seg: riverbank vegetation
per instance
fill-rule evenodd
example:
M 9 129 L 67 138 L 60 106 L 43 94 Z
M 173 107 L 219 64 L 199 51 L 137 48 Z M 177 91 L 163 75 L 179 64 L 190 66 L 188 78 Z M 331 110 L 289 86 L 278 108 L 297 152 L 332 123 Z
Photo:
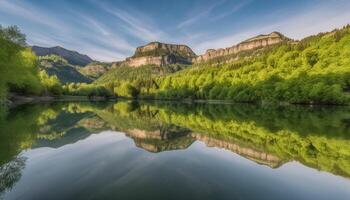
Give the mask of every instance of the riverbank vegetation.
M 112 93 L 106 87 L 83 83 L 84 82 L 89 82 L 89 80 L 82 75 L 78 74 L 80 78 L 76 79 L 76 74 L 79 73 L 74 68 L 74 66 L 69 65 L 66 60 L 58 56 L 53 55 L 40 57 L 37 57 L 31 49 L 26 43 L 26 38 L 16 26 L 4 27 L 0 26 L 0 55 L 0 103 L 6 105 L 9 93 L 15 93 L 16 95 L 31 96 L 59 96 L 63 94 L 66 95 L 91 96 L 112 96 Z M 65 83 L 72 79 L 79 82 L 77 83 Z M 71 75 L 73 71 L 75 74 Z M 74 75 L 74 78 L 70 77 Z M 63 80 L 63 83 L 59 80 Z M 58 66 L 53 66 L 53 64 Z
M 38 95 L 51 94 L 53 95 L 61 93 L 60 84 L 56 76 L 48 76 L 46 72 L 38 68 L 37 63 L 37 58 L 33 52 L 26 45 L 25 35 L 21 33 L 16 26 L 4 27 L 0 26 L 0 72 L 1 76 L 0 81 L 0 101 L 5 103 L 8 93 L 12 92 L 24 95 Z

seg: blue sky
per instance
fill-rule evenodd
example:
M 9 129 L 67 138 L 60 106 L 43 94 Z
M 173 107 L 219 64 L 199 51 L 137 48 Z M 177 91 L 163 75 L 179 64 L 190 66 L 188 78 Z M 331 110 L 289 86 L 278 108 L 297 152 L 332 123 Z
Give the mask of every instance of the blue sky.
M 102 61 L 112 61 L 121 60 L 131 55 L 136 47 L 152 41 L 187 44 L 198 54 L 204 53 L 206 49 L 228 47 L 252 36 L 278 31 L 294 39 L 299 39 L 323 31 L 328 31 L 342 26 L 350 22 L 350 0 L 344 0 L 114 0 L 107 1 L 95 0 L 0 0 L 0 25 L 18 25 L 27 36 L 27 40 L 30 45 L 36 45 L 48 47 L 57 45 L 86 54 L 95 59 Z

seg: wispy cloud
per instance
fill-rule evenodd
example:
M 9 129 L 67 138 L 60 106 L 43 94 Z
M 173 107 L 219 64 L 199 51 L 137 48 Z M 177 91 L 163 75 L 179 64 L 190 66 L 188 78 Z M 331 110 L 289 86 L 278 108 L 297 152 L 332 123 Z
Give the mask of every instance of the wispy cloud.
M 0 12 L 9 14 L 10 16 L 19 17 L 29 24 L 36 24 L 40 27 L 44 26 L 52 30 L 49 32 L 45 32 L 31 31 L 33 28 L 27 28 L 26 32 L 29 45 L 36 45 L 49 47 L 54 46 L 62 46 L 66 48 L 75 50 L 88 55 L 95 59 L 100 60 L 113 61 L 125 58 L 127 53 L 131 53 L 135 47 L 131 45 L 122 37 L 112 32 L 109 27 L 106 26 L 102 23 L 90 16 L 76 10 L 69 12 L 69 9 L 66 9 L 66 17 L 69 17 L 80 22 L 76 27 L 70 27 L 69 24 L 64 23 L 62 19 L 53 18 L 50 14 L 36 6 L 34 6 L 22 1 L 12 0 L 0 0 Z M 82 28 L 85 24 L 86 28 Z M 87 32 L 87 28 L 91 30 Z
M 221 5 L 226 1 L 224 0 L 220 0 L 222 1 L 218 1 L 213 4 L 209 5 L 209 6 L 202 9 L 198 12 L 193 15 L 187 19 L 181 22 L 177 25 L 177 28 L 180 29 L 191 25 L 197 22 L 210 14 L 214 9 L 220 5 Z
M 319 33 L 320 32 L 330 31 L 335 28 L 338 28 L 350 22 L 350 13 L 345 11 L 350 8 L 350 3 L 341 6 L 337 6 L 331 10 L 329 7 L 321 6 L 315 6 L 313 9 L 309 9 L 307 12 L 297 13 L 293 16 L 289 16 L 281 19 L 273 23 L 252 26 L 252 28 L 241 30 L 237 33 L 219 37 L 217 35 L 213 35 L 208 39 L 207 37 L 205 41 L 199 41 L 193 45 L 194 50 L 200 54 L 204 53 L 208 49 L 213 49 L 229 47 L 251 37 L 261 34 L 266 34 L 274 31 L 278 31 L 293 39 L 301 39 L 307 36 Z
M 68 49 L 72 49 L 88 55 L 95 59 L 108 61 L 121 60 L 131 55 L 138 45 L 153 41 L 187 44 L 199 54 L 210 48 L 221 48 L 228 47 L 250 37 L 275 31 L 279 31 L 292 38 L 299 39 L 309 35 L 339 27 L 350 22 L 350 4 L 349 0 L 317 1 L 301 3 L 292 3 L 286 6 L 276 0 L 276 5 L 272 8 L 272 12 L 263 12 L 269 9 L 252 4 L 254 0 L 239 0 L 197 1 L 197 7 L 185 0 L 179 2 L 179 6 L 162 2 L 145 9 L 139 3 L 135 4 L 127 1 L 103 1 L 93 0 L 85 1 L 83 6 L 72 1 L 64 1 L 41 4 L 34 0 L 0 0 L 0 22 L 4 24 L 17 24 L 27 36 L 28 42 L 33 45 L 52 46 L 60 45 Z M 187 14 L 188 17 L 180 22 L 178 18 Z M 167 13 L 155 12 L 162 9 L 168 9 Z M 249 11 L 254 13 L 242 12 L 249 5 Z M 233 15 L 237 17 L 238 21 L 233 19 Z M 169 6 L 175 9 L 169 11 Z
M 86 23 L 87 27 L 93 27 L 91 28 L 93 31 L 96 30 L 103 35 L 106 36 L 110 35 L 110 32 L 106 30 L 108 29 L 103 26 L 103 25 L 93 18 L 86 15 L 84 15 L 80 13 L 76 13 L 74 14 L 78 15 L 79 19 L 83 20 Z
M 86 27 L 92 31 L 88 33 L 90 34 L 85 34 L 88 38 L 93 38 L 98 41 L 102 44 L 112 47 L 119 50 L 126 51 L 130 51 L 134 50 L 135 47 L 128 43 L 128 41 L 122 37 L 111 30 L 110 29 L 110 28 L 106 26 L 102 23 L 92 17 L 86 15 L 81 13 L 74 13 L 80 18 L 78 19 L 84 23 L 85 23 Z M 91 32 L 95 32 L 95 34 L 91 34 Z M 101 36 L 100 34 L 102 34 L 102 38 Z
M 143 41 L 148 41 L 146 42 L 152 41 L 159 40 L 163 38 L 166 38 L 166 33 L 165 33 L 158 28 L 154 26 L 150 19 L 145 15 L 144 15 L 139 11 L 134 11 L 130 9 L 126 10 L 122 10 L 114 7 L 112 9 L 111 7 L 104 4 L 99 3 L 98 5 L 104 10 L 108 13 L 122 21 L 125 25 L 123 27 L 129 34 Z M 137 16 L 139 17 L 134 17 Z
M 64 27 L 62 23 L 59 21 L 51 17 L 47 14 L 45 14 L 45 12 L 25 3 L 14 0 L 8 1 L 10 0 L 1 0 L 0 3 L 0 10 L 3 12 L 11 14 L 15 14 L 17 16 L 21 17 L 26 20 L 42 25 L 46 26 L 53 29 L 57 29 L 57 27 Z
M 52 35 L 48 36 L 44 34 L 38 33 L 30 33 L 28 39 L 27 39 L 29 44 L 32 45 L 42 46 L 46 47 L 55 46 L 64 46 L 64 43 L 61 42 L 54 38 Z
M 191 16 L 187 19 L 181 22 L 177 25 L 177 28 L 180 29 L 191 26 L 192 25 L 199 22 L 199 21 L 208 22 L 214 22 L 229 16 L 236 12 L 240 10 L 251 2 L 251 0 L 242 1 L 238 1 L 232 6 L 233 5 L 228 5 L 228 10 L 224 11 L 220 11 L 219 14 L 213 14 L 215 10 L 219 7 L 226 5 L 227 1 L 226 0 L 216 1 L 215 3 L 201 9 L 193 15 Z
M 344 25 L 350 23 L 350 2 L 345 0 L 345 3 L 341 3 L 330 6 L 316 6 L 308 11 L 281 21 L 271 25 L 274 29 L 279 31 L 295 39 L 301 39 L 307 36 L 315 34 L 322 32 L 331 31 L 332 29 L 339 28 Z
M 105 61 L 109 62 L 121 60 L 125 58 L 129 54 L 122 53 L 115 51 L 110 51 L 100 47 L 93 45 L 85 45 L 83 46 L 85 50 L 81 52 L 83 52 L 85 54 L 89 55 L 95 60 L 101 61 Z
M 245 0 L 247 1 L 240 2 L 236 4 L 227 11 L 225 12 L 221 12 L 221 13 L 210 18 L 211 21 L 216 21 L 229 16 L 236 12 L 240 10 L 247 5 L 251 3 L 251 0 Z

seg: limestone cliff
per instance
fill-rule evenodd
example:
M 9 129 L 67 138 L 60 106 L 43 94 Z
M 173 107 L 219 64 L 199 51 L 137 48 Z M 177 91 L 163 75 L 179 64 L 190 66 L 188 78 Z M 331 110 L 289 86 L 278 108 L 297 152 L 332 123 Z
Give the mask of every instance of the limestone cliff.
M 139 66 L 151 64 L 159 66 L 163 66 L 163 65 L 179 63 L 184 64 L 191 64 L 191 59 L 197 56 L 188 46 L 184 45 L 167 44 L 158 42 L 153 42 L 144 46 L 138 47 L 135 52 L 133 56 L 126 59 L 123 64 L 128 66 L 135 67 L 139 67 Z
M 214 50 L 215 49 L 210 49 L 206 51 L 206 53 L 197 57 L 192 59 L 193 64 L 194 63 L 199 63 L 208 61 L 212 59 L 227 56 L 234 55 L 244 51 L 252 50 L 261 48 L 267 46 L 290 40 L 284 36 L 280 33 L 276 32 L 273 32 L 267 35 L 261 35 L 251 38 L 231 47 L 227 48 Z
M 232 58 L 242 52 L 259 49 L 267 46 L 291 40 L 280 33 L 276 32 L 271 33 L 266 35 L 260 35 L 246 40 L 238 44 L 228 48 L 223 48 L 215 50 L 213 49 L 208 49 L 205 54 L 197 56 L 188 46 L 184 45 L 168 44 L 157 42 L 152 42 L 144 46 L 138 47 L 135 52 L 134 55 L 126 59 L 122 64 L 133 67 L 137 67 L 150 64 L 154 65 L 161 66 L 178 63 L 185 64 L 200 63 L 209 61 L 213 59 L 224 57 Z

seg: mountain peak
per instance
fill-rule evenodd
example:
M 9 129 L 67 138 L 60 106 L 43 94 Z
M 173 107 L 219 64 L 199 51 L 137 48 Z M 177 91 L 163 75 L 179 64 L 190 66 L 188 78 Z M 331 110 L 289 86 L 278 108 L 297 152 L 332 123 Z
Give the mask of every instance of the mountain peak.
M 137 57 L 139 53 L 140 54 L 147 53 L 152 54 L 155 56 L 157 56 L 169 54 L 181 54 L 186 57 L 194 57 L 196 56 L 192 49 L 187 46 L 188 45 L 178 44 L 171 44 L 154 41 L 142 46 L 136 48 L 136 49 L 135 53 L 133 57 Z
M 279 39 L 284 40 L 289 39 L 282 34 L 279 32 L 275 31 L 268 34 L 261 34 L 257 36 L 253 37 L 243 41 L 243 42 L 239 43 L 241 44 L 247 42 L 258 41 L 262 41 L 266 40 L 264 41 L 271 39 Z
M 150 64 L 160 66 L 168 64 L 182 63 L 183 64 L 190 64 L 192 58 L 196 57 L 196 54 L 187 45 L 162 43 L 157 41 L 151 42 L 147 44 L 136 48 L 134 55 L 131 57 L 127 58 L 124 64 L 129 66 L 136 67 L 143 65 L 147 65 Z
M 81 54 L 75 51 L 68 50 L 60 46 L 50 47 L 49 48 L 45 47 L 36 46 L 32 46 L 32 50 L 34 51 L 37 56 L 56 55 L 61 57 L 67 60 L 69 64 L 75 65 L 84 66 L 92 62 L 94 61 L 89 57 L 87 55 Z

